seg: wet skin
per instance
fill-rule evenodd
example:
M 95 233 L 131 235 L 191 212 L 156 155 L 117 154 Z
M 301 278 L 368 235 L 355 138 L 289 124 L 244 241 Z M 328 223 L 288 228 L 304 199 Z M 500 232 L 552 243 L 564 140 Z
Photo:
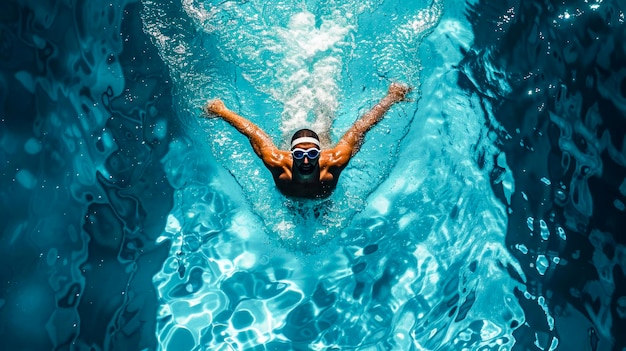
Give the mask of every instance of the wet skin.
M 329 196 L 336 186 L 340 172 L 343 168 L 335 166 L 330 166 L 327 152 L 322 150 L 319 157 L 312 159 L 307 156 L 299 160 L 292 157 L 290 152 L 291 164 L 291 176 L 286 172 L 281 171 L 273 173 L 275 182 L 280 191 L 284 194 L 289 196 L 309 198 L 323 198 Z M 294 148 L 300 148 L 306 150 L 310 148 L 318 148 L 314 143 L 302 143 L 294 146 Z
M 366 132 L 381 120 L 392 105 L 401 101 L 406 101 L 405 96 L 410 91 L 410 87 L 392 82 L 386 95 L 381 100 L 350 127 L 336 145 L 330 149 L 321 150 L 320 155 L 317 159 L 311 159 L 305 156 L 302 160 L 295 160 L 292 156 L 291 151 L 278 149 L 266 133 L 250 121 L 225 107 L 224 103 L 218 99 L 209 101 L 204 108 L 205 116 L 210 118 L 220 117 L 229 123 L 248 138 L 253 149 L 257 155 L 272 174 L 277 187 L 282 193 L 288 196 L 310 198 L 323 198 L 329 196 L 336 186 L 341 172 L 347 165 L 352 156 L 357 153 Z M 313 143 L 301 143 L 294 146 L 305 150 L 317 146 Z

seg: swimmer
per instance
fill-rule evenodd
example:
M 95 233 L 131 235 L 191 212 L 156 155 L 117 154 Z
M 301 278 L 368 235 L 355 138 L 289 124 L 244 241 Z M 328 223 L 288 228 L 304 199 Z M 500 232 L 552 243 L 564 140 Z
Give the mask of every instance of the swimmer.
M 353 124 L 333 148 L 322 150 L 319 136 L 314 131 L 307 129 L 298 130 L 292 137 L 290 150 L 281 150 L 276 147 L 269 136 L 261 129 L 250 121 L 227 108 L 221 100 L 217 99 L 208 102 L 204 108 L 205 116 L 209 118 L 220 117 L 248 138 L 254 151 L 271 173 L 278 189 L 286 196 L 309 198 L 323 198 L 329 196 L 336 186 L 341 172 L 347 165 L 350 160 L 359 150 L 366 132 L 381 120 L 393 104 L 406 100 L 406 94 L 410 91 L 409 87 L 396 83 L 391 83 L 386 96 L 382 98 L 380 102 Z

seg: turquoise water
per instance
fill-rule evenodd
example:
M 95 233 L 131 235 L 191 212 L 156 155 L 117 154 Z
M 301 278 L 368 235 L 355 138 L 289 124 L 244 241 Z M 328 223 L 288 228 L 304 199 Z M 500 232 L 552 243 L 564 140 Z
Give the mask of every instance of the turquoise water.
M 175 202 L 161 240 L 172 241 L 169 257 L 154 279 L 160 298 L 158 337 L 162 349 L 197 347 L 219 350 L 242 350 L 264 345 L 268 349 L 413 349 L 512 348 L 511 324 L 523 322 L 523 314 L 511 290 L 517 285 L 503 267 L 516 265 L 503 245 L 506 225 L 505 209 L 490 192 L 488 174 L 471 161 L 476 142 L 484 132 L 481 113 L 472 107 L 473 100 L 454 84 L 454 64 L 462 58 L 456 47 L 468 46 L 473 39 L 468 23 L 446 14 L 443 2 L 427 2 L 404 6 L 390 2 L 286 2 L 273 5 L 253 1 L 242 3 L 183 2 L 184 21 L 162 15 L 179 11 L 178 4 L 147 3 L 142 15 L 146 29 L 170 69 L 181 99 L 181 114 L 190 121 L 190 149 L 171 148 L 166 160 L 169 177 L 186 184 L 175 192 Z M 386 93 L 386 87 L 394 80 L 416 87 L 412 102 L 392 108 L 386 119 L 368 135 L 363 148 L 342 176 L 339 188 L 328 200 L 304 201 L 282 197 L 245 139 L 221 120 L 201 120 L 197 108 L 214 96 L 270 132 L 278 146 L 296 129 L 310 125 L 336 140 L 351 123 Z M 195 165 L 183 165 L 186 159 L 203 159 L 223 172 L 209 174 L 198 171 Z M 502 178 L 513 188 L 510 175 Z
M 626 345 L 626 252 L 622 233 L 626 218 L 626 147 L 624 141 L 626 107 L 626 29 L 620 1 L 419 1 L 408 3 L 394 0 L 336 1 L 117 1 L 105 3 L 11 1 L 0 4 L 0 159 L 1 164 L 0 337 L 6 350 L 619 350 Z M 227 106 L 261 126 L 281 148 L 294 130 L 310 126 L 335 143 L 349 126 L 379 100 L 395 80 L 414 87 L 409 101 L 393 106 L 384 120 L 368 133 L 362 148 L 343 172 L 336 191 L 325 200 L 300 200 L 283 197 L 246 139 L 221 120 L 202 118 L 201 107 L 210 99 L 221 98 Z

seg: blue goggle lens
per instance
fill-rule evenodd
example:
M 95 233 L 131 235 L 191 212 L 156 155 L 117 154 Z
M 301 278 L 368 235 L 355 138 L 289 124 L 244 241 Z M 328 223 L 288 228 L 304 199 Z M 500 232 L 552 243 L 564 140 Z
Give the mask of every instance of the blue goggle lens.
M 305 156 L 310 159 L 314 159 L 318 158 L 320 154 L 320 150 L 316 148 L 311 148 L 306 150 L 298 148 L 292 150 L 292 155 L 294 158 L 299 160 L 304 158 Z

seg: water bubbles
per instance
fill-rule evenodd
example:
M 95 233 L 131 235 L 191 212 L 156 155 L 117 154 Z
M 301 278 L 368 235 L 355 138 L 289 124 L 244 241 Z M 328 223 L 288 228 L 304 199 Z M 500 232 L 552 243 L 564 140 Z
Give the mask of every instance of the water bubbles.
M 532 233 L 534 230 L 534 218 L 532 217 L 528 217 L 526 223 L 527 221 L 527 226 L 530 230 Z
M 567 193 L 561 189 L 556 189 L 554 194 L 556 202 L 562 205 L 564 204 L 568 197 Z
M 566 235 L 565 231 L 562 227 L 558 226 L 556 229 L 559 236 L 562 240 L 566 240 Z
M 548 259 L 547 259 L 545 255 L 541 254 L 537 256 L 536 261 L 536 269 L 540 275 L 544 275 L 547 270 L 548 269 L 550 264 Z
M 540 221 L 540 230 L 541 238 L 544 240 L 548 240 L 550 233 L 548 227 L 546 223 L 542 218 Z
M 547 178 L 545 177 L 543 177 L 539 180 L 546 185 L 549 185 L 547 186 L 551 185 L 551 181 Z
M 559 15 L 558 16 L 559 19 L 569 19 L 571 16 L 568 11 L 565 11 L 565 12 Z

